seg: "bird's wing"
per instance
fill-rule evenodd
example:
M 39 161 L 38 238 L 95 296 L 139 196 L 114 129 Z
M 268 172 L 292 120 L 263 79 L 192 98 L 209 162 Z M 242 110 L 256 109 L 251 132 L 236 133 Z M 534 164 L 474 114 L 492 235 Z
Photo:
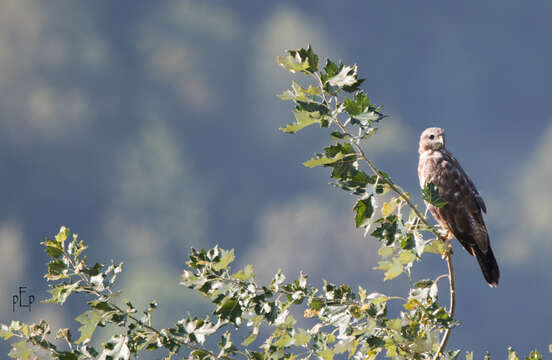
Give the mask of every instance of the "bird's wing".
M 447 205 L 442 208 L 429 208 L 437 219 L 441 218 L 453 234 L 468 251 L 473 254 L 472 248 L 476 246 L 485 253 L 490 247 L 488 233 L 482 215 L 481 211 L 485 209 L 484 203 L 472 182 L 454 157 L 447 151 L 443 151 L 442 156 L 434 170 L 433 180 L 443 198 L 447 201 Z
M 472 181 L 456 159 L 451 153 L 447 151 L 447 154 L 453 164 L 453 167 L 457 169 L 462 175 L 462 176 L 466 181 L 467 185 L 472 193 L 475 200 L 480 209 L 485 213 L 487 211 L 485 202 L 479 193 Z

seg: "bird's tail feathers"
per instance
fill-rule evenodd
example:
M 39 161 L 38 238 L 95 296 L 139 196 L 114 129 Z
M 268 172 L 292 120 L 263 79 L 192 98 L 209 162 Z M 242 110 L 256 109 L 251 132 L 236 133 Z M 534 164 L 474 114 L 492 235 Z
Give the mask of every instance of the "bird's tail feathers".
M 489 286 L 494 287 L 498 285 L 500 272 L 495 258 L 491 248 L 489 247 L 487 252 L 483 252 L 475 246 L 472 250 L 479 264 L 483 274 Z

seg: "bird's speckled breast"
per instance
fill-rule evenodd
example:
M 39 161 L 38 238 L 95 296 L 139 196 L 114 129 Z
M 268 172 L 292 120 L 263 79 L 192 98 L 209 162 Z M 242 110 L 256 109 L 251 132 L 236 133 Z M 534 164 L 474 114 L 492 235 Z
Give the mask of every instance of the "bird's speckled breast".
M 460 170 L 453 165 L 454 160 L 450 154 L 444 150 L 437 150 L 433 151 L 426 151 L 420 155 L 418 168 L 420 184 L 422 188 L 429 182 L 433 182 L 435 186 L 439 189 L 440 194 L 445 200 L 450 201 L 458 200 L 462 193 L 466 192 L 468 185 Z

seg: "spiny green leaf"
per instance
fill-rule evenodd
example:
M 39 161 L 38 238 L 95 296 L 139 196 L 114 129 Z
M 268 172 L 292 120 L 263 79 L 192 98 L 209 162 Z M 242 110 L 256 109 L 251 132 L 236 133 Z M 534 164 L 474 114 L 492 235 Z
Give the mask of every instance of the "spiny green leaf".
M 63 273 L 67 270 L 67 265 L 62 259 L 59 259 L 52 261 L 47 265 L 48 269 L 48 273 L 44 276 L 49 280 L 58 280 L 58 279 L 67 277 L 67 275 Z
M 538 350 L 533 350 L 530 354 L 525 360 L 542 360 L 542 356 L 539 352 Z
M 80 285 L 80 280 L 72 284 L 62 284 L 48 290 L 49 293 L 51 293 L 51 298 L 41 301 L 44 303 L 56 303 L 61 305 L 65 302 L 72 292 L 76 290 Z
M 354 85 L 357 81 L 358 66 L 356 64 L 352 66 L 343 66 L 338 73 L 334 76 L 329 78 L 327 81 L 330 86 L 335 86 L 341 88 L 345 86 L 350 86 Z
M 512 347 L 509 347 L 508 350 L 508 359 L 506 360 L 519 360 L 519 358 L 516 352 L 516 351 L 513 350 Z
M 403 251 L 402 251 L 399 256 L 399 260 L 401 264 L 405 265 L 412 262 L 416 259 L 416 255 L 412 252 L 407 250 Z
M 441 197 L 439 192 L 435 185 L 431 182 L 430 182 L 426 184 L 422 190 L 422 198 L 429 203 L 434 206 L 438 208 L 440 208 L 444 207 L 447 203 L 448 202 Z
M 229 250 L 221 249 L 221 257 L 219 261 L 213 265 L 213 268 L 217 271 L 219 271 L 228 267 L 228 265 L 234 261 L 235 257 L 234 253 L 234 249 Z
M 419 288 L 426 288 L 431 287 L 434 283 L 434 281 L 430 279 L 424 279 L 417 281 L 414 285 L 414 287 Z
M 74 343 L 78 344 L 83 342 L 88 339 L 90 339 L 102 317 L 100 312 L 96 310 L 87 310 L 76 318 L 75 320 L 82 324 L 82 325 L 79 329 L 81 335 L 79 339 Z
M 353 119 L 355 119 L 359 121 L 359 122 L 352 121 L 354 122 L 352 123 L 357 123 L 363 125 L 362 127 L 365 128 L 370 122 L 374 121 L 378 121 L 384 118 L 385 116 L 378 112 L 374 111 L 366 111 L 354 116 Z
M 301 110 L 294 110 L 293 113 L 296 120 L 296 124 L 289 124 L 279 130 L 285 133 L 295 133 L 300 130 L 306 127 L 316 123 L 321 123 L 322 120 L 326 119 L 327 115 L 321 115 L 319 111 L 312 112 Z
M 395 234 L 397 233 L 398 227 L 397 223 L 398 217 L 395 215 L 390 215 L 390 216 L 377 220 L 381 224 L 377 229 L 373 231 L 371 235 L 381 240 L 385 240 L 387 246 L 392 245 L 395 240 Z
M 66 226 L 61 226 L 59 231 L 58 234 L 55 235 L 55 240 L 61 244 L 63 247 L 63 244 L 67 238 L 70 232 L 69 228 L 65 227 Z
M 244 281 L 247 280 L 254 278 L 255 276 L 254 270 L 251 264 L 247 264 L 243 270 L 240 270 L 236 273 L 232 275 L 232 278 Z
M 315 98 L 314 97 L 318 95 L 321 95 L 321 91 L 319 87 L 315 87 L 310 85 L 305 90 L 300 84 L 295 81 L 292 81 L 292 89 L 284 91 L 281 95 L 277 95 L 280 99 L 285 101 L 289 100 L 305 102 L 313 102 Z
M 438 239 L 435 239 L 424 247 L 424 252 L 429 253 L 440 254 L 438 255 L 443 254 L 446 249 L 444 242 Z
M 237 299 L 228 298 L 214 313 L 224 320 L 228 320 L 234 323 L 241 317 L 242 310 Z
M 298 71 L 300 72 L 305 70 L 309 68 L 309 63 L 301 59 L 300 55 L 296 52 L 294 56 L 288 53 L 287 55 L 282 57 L 280 56 L 277 57 L 277 63 L 289 71 L 293 73 Z
M 362 113 L 370 106 L 370 101 L 366 95 L 362 92 L 359 92 L 354 95 L 353 99 L 345 98 L 344 103 L 345 109 L 350 116 L 353 117 Z
M 385 217 L 386 217 L 392 214 L 396 207 L 396 203 L 392 198 L 392 200 L 384 204 L 381 210 L 382 216 Z
M 307 70 L 311 73 L 317 72 L 318 70 L 319 64 L 319 60 L 318 55 L 314 53 L 310 45 L 308 45 L 307 49 L 302 48 L 298 50 L 289 50 L 290 54 L 297 52 L 301 58 L 302 59 L 307 61 L 309 66 L 308 66 Z
M 341 133 L 340 131 L 334 131 L 330 134 L 332 138 L 332 139 L 337 140 L 342 140 L 351 138 L 352 137 L 348 134 Z
M 311 339 L 311 335 L 305 330 L 304 329 L 300 329 L 295 333 L 294 337 L 295 345 L 298 346 L 303 346 L 309 343 Z
M 318 353 L 319 357 L 323 360 L 332 360 L 335 354 L 335 352 L 331 349 L 325 349 L 323 350 L 319 350 Z
M 378 250 L 378 255 L 383 258 L 387 258 L 393 254 L 396 250 L 397 249 L 393 246 L 387 246 L 386 244 L 382 244 Z
M 288 334 L 284 334 L 277 339 L 273 344 L 273 346 L 275 346 L 279 348 L 285 347 L 291 344 L 292 343 L 292 339 L 290 335 Z
M 296 71 L 313 73 L 318 71 L 318 55 L 315 54 L 309 44 L 306 50 L 304 48 L 297 50 L 287 50 L 288 54 L 284 57 L 278 56 L 278 63 L 289 71 L 293 73 L 298 72 Z
M 303 165 L 307 167 L 312 168 L 333 163 L 342 159 L 346 156 L 340 152 L 333 157 L 328 157 L 325 155 L 318 155 L 303 163 Z
M 333 62 L 329 59 L 327 59 L 325 64 L 324 71 L 325 72 L 322 76 L 322 81 L 325 82 L 330 78 L 335 76 L 339 72 L 340 68 L 337 64 Z M 342 66 L 341 62 L 339 66 Z
M 372 203 L 372 195 L 369 195 L 367 199 L 359 199 L 353 208 L 353 211 L 356 211 L 355 218 L 355 225 L 357 228 L 363 226 L 366 222 L 366 221 L 372 217 L 374 210 Z
M 392 261 L 379 261 L 378 263 L 379 265 L 373 269 L 385 271 L 385 275 L 384 279 L 385 281 L 390 280 L 400 275 L 403 271 L 403 266 L 400 261 L 398 257 L 394 257 Z
M 60 243 L 57 241 L 47 240 L 41 243 L 46 247 L 45 251 L 51 258 L 56 259 L 62 256 L 63 254 L 63 250 Z

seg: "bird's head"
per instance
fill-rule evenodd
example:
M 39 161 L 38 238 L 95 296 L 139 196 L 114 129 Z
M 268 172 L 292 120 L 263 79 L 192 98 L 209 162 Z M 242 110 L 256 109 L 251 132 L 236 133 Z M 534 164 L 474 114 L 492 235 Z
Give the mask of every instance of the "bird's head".
M 437 127 L 431 127 L 423 131 L 420 137 L 419 146 L 419 154 L 429 150 L 439 150 L 445 147 L 445 138 L 444 129 Z

